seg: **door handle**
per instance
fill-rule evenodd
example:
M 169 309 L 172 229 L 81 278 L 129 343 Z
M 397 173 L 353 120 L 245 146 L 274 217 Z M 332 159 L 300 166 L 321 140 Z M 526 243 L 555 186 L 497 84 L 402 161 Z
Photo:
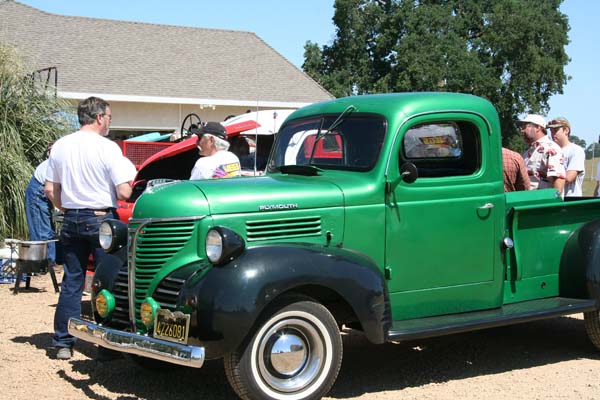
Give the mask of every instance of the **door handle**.
M 482 206 L 478 207 L 478 209 L 483 210 L 487 209 L 491 209 L 494 208 L 494 204 L 490 203 L 487 203 Z

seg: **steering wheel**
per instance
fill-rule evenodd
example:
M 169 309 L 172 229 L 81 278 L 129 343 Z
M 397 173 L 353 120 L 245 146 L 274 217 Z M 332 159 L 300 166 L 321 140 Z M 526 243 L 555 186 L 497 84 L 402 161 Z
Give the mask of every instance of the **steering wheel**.
M 189 131 L 193 128 L 198 128 L 201 124 L 201 119 L 198 115 L 194 113 L 189 113 L 183 120 L 181 127 L 181 140 L 191 137 L 192 133 Z

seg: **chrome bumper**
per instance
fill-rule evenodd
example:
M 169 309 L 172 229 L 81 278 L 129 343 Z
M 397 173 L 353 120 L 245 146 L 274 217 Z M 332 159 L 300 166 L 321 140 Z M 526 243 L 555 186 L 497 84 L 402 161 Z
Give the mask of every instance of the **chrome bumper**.
M 112 329 L 84 320 L 76 318 L 70 318 L 68 325 L 68 332 L 73 336 L 88 342 L 94 343 L 100 346 L 114 350 L 159 360 L 166 362 L 190 367 L 199 368 L 203 366 L 205 355 L 205 351 L 204 347 L 191 346 L 179 344 L 134 333 L 121 331 Z

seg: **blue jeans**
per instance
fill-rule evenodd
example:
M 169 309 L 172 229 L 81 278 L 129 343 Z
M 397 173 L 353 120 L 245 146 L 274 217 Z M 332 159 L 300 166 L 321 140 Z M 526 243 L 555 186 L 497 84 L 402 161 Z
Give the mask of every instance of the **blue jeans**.
M 92 210 L 66 210 L 60 236 L 64 252 L 64 274 L 59 299 L 54 318 L 54 329 L 53 346 L 58 347 L 73 347 L 76 339 L 68 333 L 68 320 L 72 317 L 81 317 L 81 300 L 89 256 L 93 254 L 95 266 L 99 264 L 101 260 L 106 254 L 99 244 L 98 234 L 100 224 L 107 219 L 118 217 L 114 210 L 103 215 L 99 216 Z
M 42 241 L 54 239 L 56 238 L 55 232 L 52 220 L 52 213 L 53 207 L 50 201 L 45 194 L 43 184 L 39 183 L 33 176 L 26 189 L 25 194 L 26 215 L 27 219 L 30 240 L 35 241 Z M 47 248 L 47 257 L 51 266 L 56 263 L 56 242 L 49 242 Z

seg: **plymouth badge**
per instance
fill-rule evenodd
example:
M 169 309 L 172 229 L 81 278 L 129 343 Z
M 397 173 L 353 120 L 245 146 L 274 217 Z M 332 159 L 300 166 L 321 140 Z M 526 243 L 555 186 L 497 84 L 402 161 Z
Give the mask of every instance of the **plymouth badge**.
M 259 211 L 271 211 L 290 210 L 297 209 L 298 205 L 295 203 L 290 203 L 286 204 L 280 204 L 260 205 L 259 207 Z

